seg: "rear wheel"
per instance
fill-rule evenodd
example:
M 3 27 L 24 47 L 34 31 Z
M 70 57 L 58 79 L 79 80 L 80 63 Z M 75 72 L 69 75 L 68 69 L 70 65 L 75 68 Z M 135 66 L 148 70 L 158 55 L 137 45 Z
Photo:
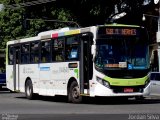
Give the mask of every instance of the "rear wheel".
M 73 81 L 70 86 L 68 94 L 68 101 L 74 103 L 80 103 L 82 100 L 82 96 L 80 96 L 80 90 L 76 81 Z
M 34 96 L 33 92 L 33 88 L 31 80 L 29 80 L 26 82 L 25 89 L 26 98 L 31 100 L 31 98 L 32 100 Z

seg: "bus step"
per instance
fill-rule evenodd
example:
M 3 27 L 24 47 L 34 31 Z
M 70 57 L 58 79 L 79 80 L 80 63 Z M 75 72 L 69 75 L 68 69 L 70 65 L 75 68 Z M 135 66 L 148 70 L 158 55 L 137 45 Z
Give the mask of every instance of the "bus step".
M 79 94 L 82 96 L 90 96 L 90 94 Z

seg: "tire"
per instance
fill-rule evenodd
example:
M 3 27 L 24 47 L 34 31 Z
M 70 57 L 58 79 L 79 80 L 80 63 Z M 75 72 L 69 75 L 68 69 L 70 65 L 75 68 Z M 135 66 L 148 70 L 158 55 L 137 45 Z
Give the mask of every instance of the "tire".
M 33 89 L 32 83 L 31 80 L 29 80 L 26 82 L 25 89 L 25 94 L 27 99 L 32 100 L 34 98 Z
M 82 96 L 80 96 L 80 90 L 76 81 L 73 81 L 70 86 L 68 94 L 68 101 L 74 103 L 80 103 L 82 100 Z

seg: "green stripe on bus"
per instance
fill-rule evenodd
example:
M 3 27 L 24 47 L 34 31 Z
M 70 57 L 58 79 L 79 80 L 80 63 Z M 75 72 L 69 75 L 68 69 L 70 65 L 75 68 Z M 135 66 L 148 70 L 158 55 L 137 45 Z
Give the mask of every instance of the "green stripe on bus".
M 74 69 L 74 73 L 76 74 L 77 80 L 79 78 L 78 69 Z
M 144 85 L 147 79 L 148 80 L 149 79 L 148 76 L 147 76 L 140 78 L 126 79 L 112 78 L 111 78 L 107 76 L 105 76 L 104 79 L 105 80 L 109 82 L 111 84 L 109 85 L 120 86 L 131 86 Z

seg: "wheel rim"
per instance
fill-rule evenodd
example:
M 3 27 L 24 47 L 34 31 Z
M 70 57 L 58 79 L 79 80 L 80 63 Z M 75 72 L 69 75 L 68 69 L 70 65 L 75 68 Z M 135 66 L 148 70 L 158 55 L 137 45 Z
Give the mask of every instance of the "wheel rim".
M 76 88 L 75 86 L 72 90 L 72 96 L 74 99 L 78 99 L 80 95 L 79 89 L 78 86 Z

